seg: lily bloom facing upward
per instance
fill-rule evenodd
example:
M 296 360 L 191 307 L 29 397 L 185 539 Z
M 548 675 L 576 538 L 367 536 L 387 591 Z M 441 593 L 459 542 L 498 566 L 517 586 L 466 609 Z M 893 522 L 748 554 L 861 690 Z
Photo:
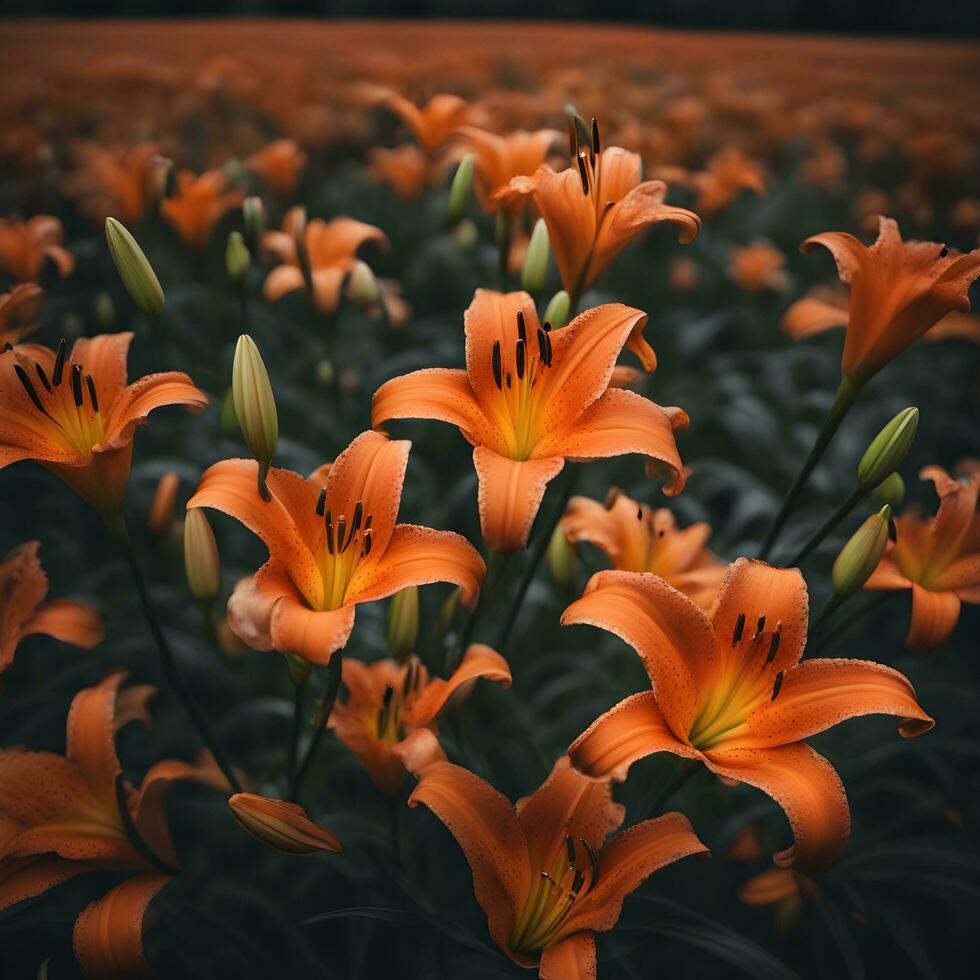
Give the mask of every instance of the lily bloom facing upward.
M 0 564 L 0 673 L 10 668 L 19 643 L 28 635 L 43 634 L 85 649 L 90 649 L 98 644 L 104 636 L 102 617 L 93 606 L 70 600 L 45 600 L 49 582 L 38 558 L 39 541 L 29 541 L 12 550 Z
M 467 121 L 470 111 L 469 105 L 460 97 L 449 94 L 435 94 L 424 107 L 420 107 L 396 92 L 390 92 L 383 97 L 383 104 L 400 118 L 412 132 L 425 154 L 431 158 L 446 141 L 453 131 Z
M 46 262 L 50 260 L 62 278 L 67 277 L 74 270 L 75 260 L 73 254 L 63 247 L 65 235 L 63 226 L 57 218 L 45 215 L 38 215 L 24 222 L 15 217 L 0 218 L 0 271 L 10 276 L 15 283 L 36 282 L 40 278 Z
M 344 279 L 354 270 L 358 251 L 366 242 L 373 241 L 386 249 L 388 240 L 383 231 L 377 227 L 346 217 L 339 217 L 327 222 L 315 218 L 306 223 L 303 241 L 309 264 L 313 291 L 312 301 L 319 313 L 326 315 L 335 311 L 339 303 Z M 300 212 L 295 207 L 286 214 L 281 231 L 266 232 L 261 247 L 281 263 L 270 272 L 264 283 L 263 294 L 267 301 L 274 302 L 287 293 L 306 287 L 296 240 L 292 232 Z
M 343 682 L 348 692 L 346 701 L 337 701 L 328 723 L 339 739 L 357 758 L 379 790 L 388 795 L 397 794 L 405 775 L 405 768 L 393 749 L 413 731 L 424 727 L 436 731 L 436 719 L 456 691 L 482 677 L 509 688 L 511 676 L 506 660 L 491 648 L 480 643 L 469 647 L 453 674 L 447 679 L 431 678 L 427 669 L 413 654 L 402 665 L 393 659 L 378 660 L 366 664 L 348 657 L 343 664 Z
M 179 863 L 169 831 L 165 809 L 166 788 L 175 780 L 192 780 L 226 790 L 227 785 L 213 761 L 197 766 L 173 760 L 159 762 L 147 772 L 138 791 L 124 778 L 114 745 L 116 731 L 135 719 L 151 723 L 146 704 L 155 689 L 145 685 L 119 690 L 126 675 L 118 672 L 75 696 L 68 716 L 66 755 L 12 748 L 0 751 L 0 910 L 22 902 L 78 875 L 96 872 L 126 872 L 133 876 L 84 909 L 75 923 L 73 950 L 85 976 L 104 978 L 143 976 L 148 972 L 142 945 L 142 917 L 149 903 L 178 869 Z
M 209 401 L 185 373 L 171 372 L 153 374 L 127 385 L 126 364 L 132 332 L 77 339 L 69 357 L 64 339 L 56 352 L 45 347 L 33 345 L 0 353 L 0 468 L 23 459 L 33 459 L 58 476 L 107 519 L 119 510 L 128 484 L 135 428 L 144 423 L 150 412 L 162 406 L 180 404 L 194 411 L 203 411 Z
M 665 508 L 653 509 L 647 505 L 638 503 L 615 488 L 610 493 L 605 504 L 580 496 L 572 497 L 561 520 L 561 525 L 570 543 L 589 542 L 606 554 L 615 569 L 622 571 L 654 573 L 709 612 L 728 569 L 705 547 L 712 530 L 706 523 L 699 523 L 684 529 L 678 528 L 671 512 Z
M 44 299 L 44 291 L 34 283 L 22 283 L 17 285 L 8 293 L 0 294 L 0 350 L 8 346 L 16 346 L 22 338 L 37 330 L 40 312 Z
M 905 644 L 911 649 L 932 649 L 944 643 L 952 633 L 959 619 L 961 602 L 980 603 L 980 517 L 977 513 L 977 502 L 980 491 L 980 473 L 974 473 L 962 481 L 953 480 L 940 466 L 929 466 L 920 471 L 920 478 L 933 481 L 940 500 L 936 516 L 924 519 L 913 511 L 896 518 L 897 536 L 864 587 L 873 590 L 912 589 L 912 618 Z
M 674 429 L 687 425 L 687 415 L 678 408 L 662 408 L 632 391 L 609 388 L 616 359 L 625 345 L 635 352 L 648 372 L 656 366 L 654 353 L 641 335 L 648 318 L 641 311 L 612 303 L 582 313 L 568 326 L 555 330 L 540 324 L 533 300 L 526 292 L 501 293 L 479 289 L 465 314 L 466 370 L 424 369 L 388 381 L 374 395 L 371 424 L 376 427 L 392 418 L 428 418 L 454 423 L 474 448 L 473 458 L 479 481 L 479 509 L 484 540 L 494 552 L 523 549 L 548 482 L 562 470 L 565 460 L 580 461 L 636 453 L 646 455 L 649 464 L 667 473 L 667 494 L 681 491 L 686 478 L 674 441 Z
M 592 147 L 580 148 L 574 128 L 572 154 L 576 166 L 557 174 L 545 165 L 532 177 L 516 177 L 510 185 L 514 191 L 531 195 L 547 225 L 549 236 L 564 287 L 571 297 L 573 310 L 586 289 L 600 277 L 615 257 L 647 227 L 667 220 L 680 225 L 680 242 L 690 244 L 700 231 L 701 219 L 692 211 L 664 204 L 667 186 L 660 180 L 642 181 L 642 160 L 638 154 L 613 146 L 600 151 L 598 129 L 593 125 Z
M 811 236 L 800 247 L 805 252 L 822 245 L 832 253 L 842 282 L 851 284 L 849 305 L 835 312 L 832 304 L 805 299 L 787 314 L 787 330 L 795 337 L 805 336 L 839 325 L 847 328 L 842 360 L 842 374 L 864 383 L 951 312 L 969 312 L 968 288 L 980 274 L 980 248 L 962 256 L 941 244 L 915 241 L 903 242 L 896 221 L 880 216 L 878 240 L 869 248 L 851 234 L 830 232 Z
M 493 787 L 469 771 L 447 761 L 431 731 L 414 732 L 396 751 L 419 780 L 409 799 L 409 806 L 425 805 L 446 825 L 463 851 L 472 870 L 475 896 L 487 915 L 489 930 L 498 947 L 521 967 L 537 967 L 543 980 L 593 980 L 597 976 L 594 932 L 611 930 L 618 921 L 624 899 L 655 871 L 685 857 L 708 854 L 684 814 L 673 812 L 638 824 L 615 837 L 626 815 L 623 807 L 613 802 L 609 782 L 592 782 L 574 771 L 564 757 L 556 762 L 549 777 L 534 794 L 519 801 L 515 807 Z
M 808 604 L 806 585 L 797 569 L 775 569 L 761 562 L 741 559 L 731 566 L 712 617 L 654 575 L 603 571 L 592 577 L 584 596 L 564 611 L 563 625 L 586 623 L 614 632 L 637 650 L 651 680 L 652 690 L 631 696 L 600 717 L 568 750 L 574 766 L 591 777 L 624 779 L 632 762 L 661 751 L 701 762 L 716 775 L 762 789 L 784 809 L 796 840 L 793 846 L 773 857 L 777 865 L 810 869 L 831 865 L 845 848 L 851 825 L 844 787 L 831 764 L 802 741 L 848 718 L 875 713 L 900 716 L 899 733 L 908 738 L 933 728 L 933 720 L 923 712 L 906 677 L 891 668 L 867 661 L 819 659 L 800 662 L 806 639 Z
M 307 162 L 307 156 L 292 139 L 280 139 L 273 142 L 246 159 L 245 166 L 262 180 L 272 193 L 282 200 L 290 198 L 295 192 L 300 173 Z
M 228 603 L 228 622 L 234 633 L 253 649 L 293 654 L 315 664 L 326 664 L 334 652 L 347 644 L 354 622 L 356 604 L 385 598 L 410 585 L 447 582 L 461 587 L 464 605 L 473 607 L 486 569 L 477 551 L 460 535 L 419 526 L 395 524 L 411 443 L 390 440 L 370 430 L 357 437 L 325 474 L 322 467 L 307 480 L 289 470 L 270 469 L 267 481 L 272 500 L 263 501 L 257 486 L 257 462 L 238 458 L 220 462 L 207 469 L 187 508 L 210 507 L 234 517 L 261 538 L 271 555 L 255 576 L 238 583 Z
M 161 212 L 185 245 L 196 251 L 202 251 L 207 245 L 215 226 L 228 211 L 241 205 L 245 195 L 240 189 L 230 188 L 224 173 L 219 170 L 212 170 L 196 176 L 191 170 L 182 170 L 177 175 L 175 195 L 161 201 Z

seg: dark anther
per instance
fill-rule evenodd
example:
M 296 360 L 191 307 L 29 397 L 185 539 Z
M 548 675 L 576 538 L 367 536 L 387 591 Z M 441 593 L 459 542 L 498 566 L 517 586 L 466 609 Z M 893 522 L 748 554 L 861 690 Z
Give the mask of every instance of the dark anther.
M 778 626 L 777 629 L 772 636 L 766 661 L 767 663 L 771 663 L 774 659 L 777 653 L 779 647 L 781 635 Z
M 366 528 L 362 537 L 362 553 L 365 558 L 370 554 L 372 545 L 372 532 L 370 528 Z
M 526 327 L 524 315 L 522 311 L 517 311 L 517 325 L 519 338 L 526 343 Z
M 590 884 L 590 888 L 594 888 L 599 879 L 600 873 L 599 861 L 595 852 L 589 841 L 581 836 L 580 841 L 587 851 L 592 869 L 592 878 Z
M 512 388 L 512 374 L 508 371 L 506 374 L 506 384 L 509 390 Z
M 36 408 L 44 414 L 48 414 L 41 401 L 31 381 L 26 372 L 20 364 L 15 364 L 14 368 L 19 380 Z
M 543 330 L 544 328 L 545 333 L 549 333 L 552 329 L 552 326 L 549 321 L 546 320 L 543 325 Z
M 948 248 L 944 244 L 940 252 L 940 258 L 945 258 L 948 254 Z
M 570 892 L 572 897 L 576 896 L 580 890 L 584 882 L 584 873 L 576 868 Z
M 74 364 L 72 366 L 72 379 L 71 377 L 72 393 L 76 407 L 81 407 L 83 403 L 83 396 L 81 366 Z
M 90 375 L 86 375 L 85 380 L 93 410 L 94 412 L 99 413 L 99 407 L 97 393 L 93 377 Z
M 495 341 L 492 350 L 492 367 L 494 379 L 498 390 L 502 390 L 502 374 L 501 351 L 501 346 L 500 341 Z
M 544 334 L 545 346 L 545 354 L 543 361 L 545 367 L 550 367 L 552 362 L 553 354 L 553 350 L 550 336 L 547 332 Z
M 762 632 L 763 632 L 766 620 L 766 616 L 761 616 L 758 621 L 755 632 L 753 636 L 753 640 L 757 639 Z
M 392 684 L 387 684 L 383 698 L 383 703 L 386 708 L 390 706 L 394 693 L 394 688 Z
M 643 519 L 643 513 L 642 506 L 639 506 L 637 510 L 637 517 L 638 521 L 642 521 Z
M 565 839 L 566 850 L 569 866 L 570 868 L 575 866 L 576 856 L 575 844 L 573 839 L 569 835 Z
M 41 382 L 49 393 L 52 392 L 52 387 L 43 368 L 39 362 L 35 362 L 35 368 L 38 376 Z
M 6 342 L 3 347 L 2 351 L 5 353 L 13 349 L 13 344 L 9 342 Z
M 327 510 L 325 519 L 326 533 L 326 541 L 328 552 L 331 556 L 334 554 L 334 539 L 331 512 Z
M 342 515 L 338 518 L 337 526 L 336 545 L 338 552 L 343 553 L 346 549 L 345 537 L 346 529 L 346 517 Z
M 568 121 L 568 132 L 569 138 L 570 156 L 575 157 L 578 152 L 578 147 L 577 132 L 573 118 L 569 116 Z
M 592 147 L 595 155 L 597 155 L 601 152 L 601 148 L 598 123 L 594 116 L 591 121 Z
M 318 496 L 316 507 L 316 513 L 319 518 L 324 516 L 327 493 L 326 488 L 322 488 Z
M 354 515 L 351 527 L 351 535 L 352 537 L 360 528 L 363 516 L 363 504 L 362 500 L 357 500 L 355 508 Z
M 584 156 L 578 156 L 578 164 L 583 191 L 586 196 L 589 192 L 589 183 L 587 167 Z
M 410 661 L 410 662 L 404 676 L 402 688 L 402 697 L 405 698 L 410 690 L 412 690 L 414 686 L 414 677 L 416 670 L 416 663 L 414 659 Z
M 55 387 L 61 384 L 66 357 L 67 349 L 66 340 L 62 337 L 58 348 L 52 378 L 52 382 Z
M 544 331 L 540 328 L 538 328 L 536 336 L 540 361 L 545 365 L 548 346 L 548 338 Z
M 516 368 L 518 379 L 523 379 L 525 373 L 526 361 L 526 346 L 524 340 L 518 340 L 516 347 Z
M 742 638 L 744 630 L 746 618 L 744 613 L 740 613 L 737 618 L 733 636 L 733 646 L 738 644 Z
M 783 673 L 781 670 L 775 677 L 771 698 L 771 702 L 775 700 L 781 688 L 783 679 Z

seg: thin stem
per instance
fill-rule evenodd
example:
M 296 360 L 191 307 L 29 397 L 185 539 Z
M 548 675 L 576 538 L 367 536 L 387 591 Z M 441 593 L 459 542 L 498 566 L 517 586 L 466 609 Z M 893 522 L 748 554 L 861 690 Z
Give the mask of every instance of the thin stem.
M 836 627 L 825 634 L 812 653 L 819 653 L 824 649 L 835 639 L 839 637 L 894 596 L 899 595 L 900 591 L 883 591 L 872 600 L 859 606 L 845 619 L 836 625 Z
M 138 593 L 144 614 L 157 647 L 164 670 L 171 687 L 177 695 L 196 729 L 232 788 L 237 792 L 241 792 L 241 785 L 211 731 L 205 715 L 188 690 L 179 671 L 176 660 L 163 632 L 154 606 L 146 585 L 136 554 L 129 537 L 124 518 L 120 515 L 113 527 L 113 537 L 128 562 L 132 579 Z
M 641 819 L 645 819 L 658 814 L 674 795 L 678 791 L 701 769 L 700 763 L 694 760 L 681 760 L 677 771 L 664 788 L 646 801 L 638 810 Z
M 555 528 L 564 512 L 575 483 L 576 472 L 569 468 L 558 504 L 553 510 L 546 525 L 538 529 L 538 537 L 526 567 L 525 572 L 508 614 L 499 633 L 496 646 L 497 650 L 504 650 L 529 588 L 546 553 Z
M 303 711 L 307 681 L 303 680 L 302 682 L 294 682 L 294 708 L 287 759 L 287 774 L 288 786 L 292 786 L 296 778 L 298 758 L 298 749 L 302 728 Z
M 490 557 L 489 567 L 475 607 L 469 613 L 459 641 L 446 651 L 445 664 L 446 672 L 451 673 L 471 642 L 477 625 L 490 601 L 496 586 L 502 577 L 513 553 L 505 553 L 493 552 Z
M 316 710 L 314 735 L 292 784 L 290 799 L 294 802 L 298 800 L 321 743 L 340 689 L 342 674 L 343 653 L 339 650 L 332 655 L 327 668 L 328 672 L 327 684 Z
M 851 512 L 867 495 L 868 491 L 856 488 L 794 557 L 787 563 L 787 567 L 795 566 L 801 563 L 824 539 L 838 524 L 848 516 Z
M 860 390 L 860 383 L 846 375 L 841 382 L 831 409 L 826 418 L 811 451 L 782 504 L 767 533 L 759 554 L 759 558 L 765 560 L 768 556 L 785 523 L 793 509 L 813 470 L 822 457 L 843 420 L 855 401 Z

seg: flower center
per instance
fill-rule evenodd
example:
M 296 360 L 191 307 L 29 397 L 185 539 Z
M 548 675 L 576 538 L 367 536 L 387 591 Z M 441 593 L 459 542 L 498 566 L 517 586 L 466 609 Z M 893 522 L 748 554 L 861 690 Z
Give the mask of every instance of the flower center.
M 422 667 L 417 659 L 412 658 L 404 674 L 401 685 L 397 687 L 391 683 L 386 686 L 381 705 L 376 711 L 368 710 L 364 716 L 364 723 L 371 737 L 389 748 L 405 738 L 411 727 L 407 721 L 406 716 L 409 705 L 419 693 L 423 685 Z
M 344 603 L 347 588 L 360 562 L 371 553 L 373 535 L 372 526 L 373 516 L 364 514 L 363 501 L 357 500 L 350 522 L 343 513 L 334 521 L 331 511 L 326 508 L 326 489 L 322 489 L 316 505 L 316 514 L 324 520 L 325 543 L 318 556 L 318 561 L 322 585 L 322 600 L 315 605 L 322 611 L 339 609 Z
M 578 838 L 583 848 L 579 852 L 572 837 L 566 837 L 550 868 L 540 871 L 528 894 L 522 911 L 515 924 L 510 937 L 510 948 L 516 954 L 527 957 L 536 957 L 553 940 L 578 900 L 594 888 L 599 880 L 599 863 L 593 847 L 585 838 Z

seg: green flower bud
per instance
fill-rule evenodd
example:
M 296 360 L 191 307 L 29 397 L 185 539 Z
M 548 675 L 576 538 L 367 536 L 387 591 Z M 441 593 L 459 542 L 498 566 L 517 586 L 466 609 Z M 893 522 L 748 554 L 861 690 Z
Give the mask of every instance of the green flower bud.
M 315 367 L 315 374 L 316 380 L 320 385 L 327 386 L 332 384 L 336 376 L 336 370 L 331 360 L 324 358 L 318 361 Z
M 474 247 L 477 243 L 479 238 L 479 233 L 476 225 L 471 219 L 463 219 L 453 230 L 452 234 L 458 247 L 463 250 L 467 250 Z
M 885 479 L 874 491 L 873 497 L 882 504 L 888 504 L 894 511 L 900 507 L 904 499 L 906 490 L 904 480 L 896 471 Z
M 437 636 L 441 637 L 445 636 L 449 629 L 458 606 L 461 590 L 457 587 L 452 590 L 442 605 L 438 614 L 436 622 L 436 630 Z
M 154 321 L 158 319 L 162 311 L 164 303 L 164 294 L 160 284 L 149 262 L 133 237 L 121 223 L 109 216 L 104 224 L 108 247 L 115 266 L 127 290 L 137 307 Z
M 401 662 L 415 650 L 419 631 L 419 592 L 417 586 L 413 585 L 404 588 L 395 594 L 389 605 L 387 631 L 388 644 L 392 654 Z
M 547 276 L 550 253 L 550 245 L 547 227 L 543 218 L 539 218 L 532 232 L 522 273 L 522 284 L 524 289 L 533 295 L 540 293 L 544 287 Z
M 186 577 L 191 594 L 200 602 L 209 603 L 216 599 L 220 591 L 220 560 L 217 545 L 211 527 L 203 510 L 199 508 L 191 508 L 185 515 L 183 535 L 184 560 Z
M 363 260 L 356 260 L 354 267 L 349 279 L 347 290 L 347 296 L 354 304 L 362 310 L 367 311 L 377 308 L 380 301 L 380 291 L 377 280 L 371 268 Z
M 115 308 L 110 294 L 106 292 L 99 292 L 95 298 L 93 311 L 98 328 L 102 332 L 112 332 L 116 324 Z
M 240 285 L 244 282 L 251 264 L 251 256 L 241 233 L 233 230 L 229 235 L 225 253 L 225 265 L 228 276 L 235 283 Z
M 466 204 L 472 190 L 474 169 L 474 154 L 468 154 L 460 162 L 454 175 L 450 190 L 448 206 L 448 214 L 450 222 L 455 224 L 462 219 Z
M 265 365 L 257 347 L 248 334 L 239 336 L 234 358 L 232 377 L 232 388 L 235 413 L 245 441 L 252 455 L 260 463 L 259 484 L 264 498 L 268 499 L 265 483 L 265 474 L 275 452 L 278 440 L 278 419 L 274 395 Z
M 237 418 L 235 411 L 232 387 L 227 388 L 222 402 L 220 416 L 219 425 L 222 435 L 232 438 L 239 429 Z
M 875 488 L 896 471 L 906 457 L 916 434 L 919 412 L 916 407 L 909 407 L 896 415 L 876 436 L 861 459 L 858 469 L 858 483 L 860 489 L 867 492 Z
M 253 253 L 260 248 L 265 228 L 265 215 L 264 206 L 261 199 L 256 196 L 249 196 L 244 201 L 242 207 L 244 226 L 244 237 L 246 245 Z
M 562 290 L 553 295 L 545 310 L 544 321 L 550 323 L 553 328 L 559 328 L 565 326 L 568 321 L 570 310 L 570 297 L 566 291 Z
M 835 594 L 843 600 L 860 590 L 879 564 L 888 543 L 891 514 L 891 508 L 886 504 L 880 512 L 869 517 L 858 529 L 841 550 L 833 566 L 831 579 Z
M 574 547 L 568 541 L 564 530 L 559 522 L 555 528 L 548 546 L 547 557 L 548 568 L 555 583 L 563 590 L 570 593 L 574 590 L 579 570 L 579 560 Z

